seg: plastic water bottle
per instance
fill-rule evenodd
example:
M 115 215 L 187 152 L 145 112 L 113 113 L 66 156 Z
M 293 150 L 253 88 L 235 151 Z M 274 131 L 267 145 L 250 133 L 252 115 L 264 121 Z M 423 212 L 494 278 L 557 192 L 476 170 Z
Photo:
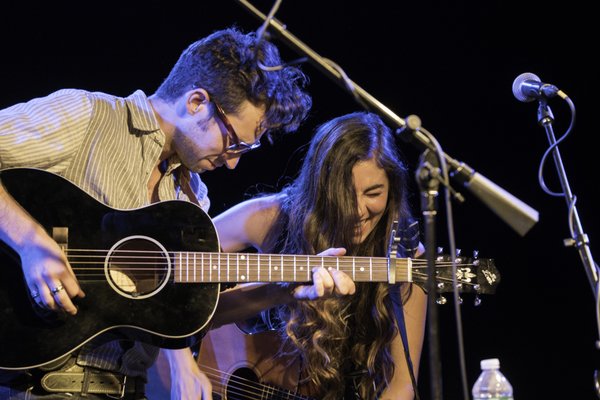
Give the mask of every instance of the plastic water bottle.
M 482 360 L 480 364 L 482 371 L 472 388 L 473 400 L 514 400 L 513 395 L 513 388 L 509 382 L 500 370 L 500 363 L 498 358 Z

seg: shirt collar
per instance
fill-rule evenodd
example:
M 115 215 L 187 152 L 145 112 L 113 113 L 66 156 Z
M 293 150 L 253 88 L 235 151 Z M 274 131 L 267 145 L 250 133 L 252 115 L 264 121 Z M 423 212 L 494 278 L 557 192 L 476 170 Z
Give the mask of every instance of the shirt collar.
M 129 110 L 132 126 L 137 130 L 147 132 L 151 132 L 160 131 L 160 126 L 146 94 L 142 90 L 138 90 L 124 99 Z
M 137 90 L 125 99 L 130 115 L 132 125 L 136 130 L 149 133 L 155 133 L 160 134 L 155 139 L 161 146 L 164 145 L 164 134 L 161 129 L 147 96 L 142 90 Z M 171 176 L 176 169 L 181 166 L 181 162 L 178 156 L 174 153 L 167 161 L 167 166 L 165 172 L 165 176 Z

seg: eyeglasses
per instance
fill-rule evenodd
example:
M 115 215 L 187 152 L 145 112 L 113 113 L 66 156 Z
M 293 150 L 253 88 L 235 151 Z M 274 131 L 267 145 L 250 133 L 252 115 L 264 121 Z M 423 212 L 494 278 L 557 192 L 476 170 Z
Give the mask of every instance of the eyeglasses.
M 221 107 L 217 102 L 213 100 L 215 107 L 219 117 L 225 126 L 226 128 L 229 139 L 232 144 L 226 147 L 224 153 L 234 155 L 238 155 L 243 154 L 256 149 L 260 147 L 261 145 L 260 141 L 257 141 L 251 144 L 246 143 L 240 140 L 233 127 L 229 121 L 225 113 Z

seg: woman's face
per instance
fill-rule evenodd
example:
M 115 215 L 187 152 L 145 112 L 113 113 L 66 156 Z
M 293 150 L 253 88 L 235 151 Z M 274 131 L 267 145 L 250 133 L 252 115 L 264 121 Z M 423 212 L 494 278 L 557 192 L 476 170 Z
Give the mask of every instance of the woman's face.
M 387 175 L 383 169 L 378 166 L 374 159 L 370 159 L 365 161 L 360 161 L 354 165 L 352 171 L 354 188 L 357 198 L 359 222 L 356 227 L 355 239 L 355 243 L 360 243 L 364 241 L 380 220 L 385 211 L 388 199 L 389 185 L 389 181 Z

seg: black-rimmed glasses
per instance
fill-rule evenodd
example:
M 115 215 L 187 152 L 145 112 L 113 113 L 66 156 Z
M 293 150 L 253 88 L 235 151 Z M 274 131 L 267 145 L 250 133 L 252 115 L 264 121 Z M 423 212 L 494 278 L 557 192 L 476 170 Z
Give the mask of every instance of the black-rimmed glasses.
M 260 147 L 261 145 L 260 141 L 257 141 L 251 144 L 246 143 L 240 140 L 234 129 L 220 105 L 215 101 L 213 100 L 214 105 L 219 117 L 223 123 L 227 131 L 228 137 L 232 144 L 226 147 L 224 153 L 235 155 L 239 155 L 256 149 Z

